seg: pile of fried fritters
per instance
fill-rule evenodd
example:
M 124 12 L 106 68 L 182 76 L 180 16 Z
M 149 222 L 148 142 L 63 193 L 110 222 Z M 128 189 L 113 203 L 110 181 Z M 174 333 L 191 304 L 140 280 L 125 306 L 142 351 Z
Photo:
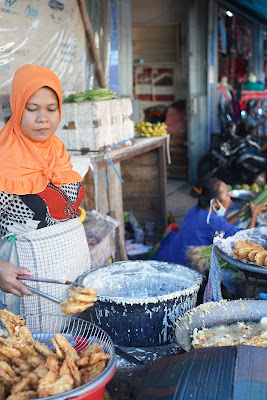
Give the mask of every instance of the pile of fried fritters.
M 256 243 L 250 240 L 245 241 L 241 240 L 239 240 L 235 243 L 234 248 L 233 255 L 236 259 L 249 261 L 258 265 L 261 266 L 267 267 L 267 251 L 258 243 Z
M 33 339 L 32 333 L 26 325 L 23 318 L 15 315 L 6 310 L 1 310 L 0 314 L 2 322 L 7 330 L 2 330 L 0 338 L 0 400 L 4 399 L 11 400 L 23 400 L 46 397 L 56 395 L 76 388 L 95 378 L 105 369 L 106 362 L 112 357 L 103 351 L 103 346 L 96 343 L 94 343 L 87 347 L 78 355 L 76 351 L 64 336 L 58 333 L 51 340 L 56 351 L 51 350 L 48 346 Z

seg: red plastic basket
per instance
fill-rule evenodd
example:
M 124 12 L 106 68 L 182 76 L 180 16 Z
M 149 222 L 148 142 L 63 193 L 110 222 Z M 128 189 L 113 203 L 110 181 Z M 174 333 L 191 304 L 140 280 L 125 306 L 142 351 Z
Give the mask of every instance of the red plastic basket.
M 85 384 L 70 391 L 57 395 L 41 399 L 44 400 L 63 400 L 67 399 L 84 400 L 103 400 L 106 385 L 112 378 L 116 370 L 116 356 L 114 346 L 112 341 L 108 334 L 103 330 L 90 322 L 78 318 L 55 315 L 28 315 L 23 316 L 26 324 L 33 334 L 34 339 L 46 344 L 53 349 L 51 338 L 55 337 L 55 333 L 60 333 L 66 337 L 76 350 L 78 354 L 89 345 L 95 342 L 103 346 L 104 351 L 112 357 L 107 363 L 106 367 L 95 379 Z
M 107 379 L 106 381 L 105 381 L 100 385 L 96 388 L 88 392 L 83 395 L 73 398 L 69 399 L 72 400 L 103 400 L 105 391 L 106 384 L 111 380 L 114 375 L 116 371 L 116 367 L 115 367 L 113 372 L 112 373 Z

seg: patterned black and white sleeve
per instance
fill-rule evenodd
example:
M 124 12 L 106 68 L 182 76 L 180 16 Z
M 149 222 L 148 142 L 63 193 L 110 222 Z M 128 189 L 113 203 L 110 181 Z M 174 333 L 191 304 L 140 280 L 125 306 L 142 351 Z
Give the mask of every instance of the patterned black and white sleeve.
M 1 191 L 0 192 L 0 220 L 3 215 L 4 215 L 14 198 L 14 195 L 12 194 L 7 194 Z

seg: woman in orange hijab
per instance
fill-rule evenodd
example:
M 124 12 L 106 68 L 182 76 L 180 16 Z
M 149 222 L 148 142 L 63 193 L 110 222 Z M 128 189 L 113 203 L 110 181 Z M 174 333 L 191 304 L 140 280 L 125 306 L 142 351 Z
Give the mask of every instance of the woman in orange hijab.
M 78 207 L 84 195 L 81 176 L 73 170 L 70 158 L 61 140 L 55 135 L 61 116 L 62 103 L 60 82 L 56 74 L 47 68 L 30 64 L 26 64 L 17 70 L 13 79 L 10 101 L 12 112 L 12 116 L 0 133 L 0 157 L 1 161 L 0 182 L 0 230 L 1 234 L 0 247 L 0 300 L 4 307 L 15 313 L 59 313 L 59 307 L 50 301 L 34 296 L 23 282 L 16 277 L 27 274 L 50 278 L 72 280 L 90 268 L 90 255 L 83 227 L 78 217 L 80 213 Z M 67 295 L 64 286 L 32 282 L 32 287 L 43 290 L 52 295 L 63 299 Z

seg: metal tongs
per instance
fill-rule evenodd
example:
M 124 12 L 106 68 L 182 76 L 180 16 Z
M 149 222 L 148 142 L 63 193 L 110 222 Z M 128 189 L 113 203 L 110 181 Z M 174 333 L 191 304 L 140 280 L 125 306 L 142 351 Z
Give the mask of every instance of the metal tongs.
M 32 276 L 28 275 L 19 275 L 18 274 L 17 279 L 31 281 L 42 282 L 60 284 L 68 285 L 72 285 L 78 287 L 82 287 L 84 286 L 77 283 L 78 282 L 73 282 L 68 280 L 64 281 L 52 279 L 37 277 Z M 38 290 L 27 285 L 28 288 L 34 293 L 40 296 L 59 304 L 64 300 L 61 300 L 44 292 Z

